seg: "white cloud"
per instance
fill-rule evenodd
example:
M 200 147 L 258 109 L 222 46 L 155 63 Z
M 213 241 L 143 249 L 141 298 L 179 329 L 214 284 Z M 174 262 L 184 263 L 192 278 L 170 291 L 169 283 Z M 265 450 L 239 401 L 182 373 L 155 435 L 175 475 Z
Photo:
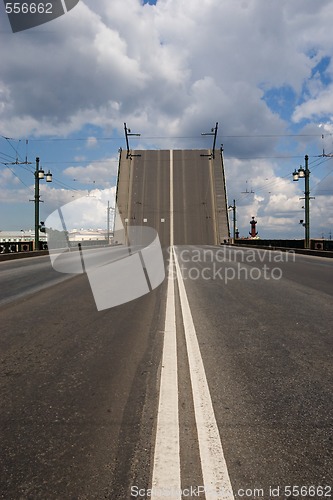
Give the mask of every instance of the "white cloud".
M 57 130 L 62 133 L 78 129 L 88 120 L 105 126 L 111 120 L 118 121 L 123 114 L 146 116 L 146 123 L 142 123 L 143 130 L 154 130 L 157 123 L 161 129 L 170 121 L 175 124 L 182 115 L 191 116 L 199 104 L 194 102 L 204 96 L 201 108 L 208 115 L 206 103 L 210 102 L 209 110 L 223 117 L 233 128 L 235 121 L 235 105 L 239 114 L 237 122 L 248 126 L 245 106 L 236 105 L 244 90 L 247 101 L 256 112 L 258 126 L 267 113 L 258 90 L 258 84 L 279 86 L 287 82 L 295 88 L 300 88 L 305 77 L 309 76 L 312 64 L 303 51 L 310 42 L 298 35 L 297 22 L 303 27 L 310 22 L 310 15 L 304 8 L 290 16 L 288 2 L 259 1 L 245 2 L 206 0 L 192 0 L 191 4 L 172 0 L 160 0 L 154 8 L 142 8 L 139 1 L 127 2 L 126 9 L 122 0 L 96 3 L 83 1 L 71 14 L 53 22 L 53 30 L 49 32 L 36 29 L 33 37 L 21 32 L 11 43 L 11 50 L 0 49 L 3 63 L 3 85 L 7 95 L 1 99 L 3 117 L 12 120 L 23 119 L 25 132 L 29 134 L 36 132 L 53 133 Z M 177 133 L 184 124 L 180 119 Z M 213 93 L 210 100 L 209 92 L 212 85 Z M 317 7 L 317 16 L 323 11 Z M 198 108 L 197 120 L 201 119 Z M 161 112 L 165 119 L 160 119 Z
M 307 101 L 296 107 L 296 108 L 293 114 L 293 119 L 295 122 L 299 122 L 304 119 L 318 119 L 322 116 L 329 116 L 332 114 L 333 106 L 333 85 L 330 86 L 320 91 L 316 97 Z
M 86 140 L 86 145 L 88 148 L 92 148 L 96 146 L 98 142 L 97 138 L 95 137 L 88 137 L 87 142 Z
M 331 57 L 333 50 L 331 31 L 333 12 L 331 0 L 222 0 L 158 0 L 157 6 L 142 5 L 141 0 L 81 0 L 78 6 L 67 15 L 39 28 L 8 36 L 8 22 L 0 15 L 0 56 L 1 60 L 0 93 L 1 134 L 12 137 L 45 136 L 65 137 L 90 127 L 83 150 L 74 151 L 73 161 L 83 161 L 79 166 L 72 163 L 63 170 L 64 180 L 77 179 L 89 188 L 111 188 L 117 167 L 116 150 L 119 144 L 102 156 L 98 151 L 98 137 L 94 127 L 109 134 L 122 133 L 124 121 L 134 130 L 142 134 L 140 140 L 142 147 L 203 147 L 210 144 L 199 136 L 219 121 L 219 139 L 225 146 L 228 190 L 236 198 L 239 205 L 239 223 L 246 227 L 252 214 L 262 218 L 261 224 L 273 231 L 274 221 L 277 232 L 294 231 L 284 223 L 299 209 L 298 197 L 301 192 L 276 160 L 271 158 L 281 146 L 278 137 L 239 138 L 248 135 L 287 135 L 295 124 L 307 120 L 305 131 L 329 135 L 332 131 L 332 85 L 328 81 L 333 75 L 333 63 L 328 64 L 325 74 L 327 80 L 323 81 L 320 74 L 312 75 L 313 70 L 323 57 Z M 294 91 L 296 100 L 289 111 L 293 121 L 269 107 L 263 98 L 265 91 L 284 86 Z M 319 149 L 320 141 L 304 137 L 283 146 L 285 155 L 304 154 L 309 146 Z M 73 195 L 70 190 L 46 187 L 52 204 L 69 201 Z M 145 140 L 145 136 L 172 136 L 176 138 L 161 142 Z M 247 185 L 255 191 L 255 196 L 240 195 Z M 321 225 L 320 215 L 313 209 L 314 224 Z M 97 161 L 83 162 L 95 152 Z M 247 160 L 246 158 L 267 157 L 267 159 Z M 320 203 L 325 204 L 327 197 L 321 196 Z M 197 137 L 187 141 L 181 137 Z
M 115 199 L 115 186 L 104 190 L 94 189 L 88 192 L 79 191 L 74 193 L 70 193 L 66 190 L 53 189 L 49 189 L 45 193 L 45 199 L 47 196 L 47 211 L 43 212 L 48 215 L 58 208 L 74 201 L 77 203 L 71 205 L 71 211 L 67 215 L 66 224 L 69 229 L 75 229 L 106 228 L 107 224 L 107 212 L 108 202 L 110 203 L 110 207 L 114 207 Z
M 107 185 L 114 184 L 114 177 L 117 173 L 118 165 L 119 161 L 117 157 L 113 157 L 94 162 L 84 166 L 72 166 L 68 167 L 63 171 L 64 175 L 65 175 L 73 180 L 77 181 L 81 184 L 94 184 L 106 186 Z

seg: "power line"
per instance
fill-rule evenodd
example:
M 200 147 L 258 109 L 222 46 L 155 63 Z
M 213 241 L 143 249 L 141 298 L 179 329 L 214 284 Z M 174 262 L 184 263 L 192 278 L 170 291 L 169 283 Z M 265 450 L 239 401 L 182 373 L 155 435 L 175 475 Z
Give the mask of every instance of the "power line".
M 15 172 L 9 165 L 5 165 L 13 174 L 25 187 L 29 189 L 29 191 L 33 192 L 33 189 L 29 186 L 26 184 L 25 183 Z
M 323 139 L 323 134 L 317 133 L 319 134 L 222 134 L 218 137 L 227 138 L 282 138 L 287 137 L 319 137 Z M 90 137 L 65 138 L 61 138 L 40 138 L 38 139 L 34 138 L 24 139 L 25 141 L 34 142 L 55 142 L 64 141 L 68 142 L 75 141 L 88 141 Z M 199 138 L 204 139 L 205 137 L 200 135 L 182 136 L 143 136 L 141 133 L 141 138 L 137 137 L 138 140 L 142 139 L 149 140 L 160 139 L 158 140 L 181 139 L 197 139 Z M 119 141 L 123 141 L 123 137 L 98 137 L 92 136 L 97 141 L 112 141 L 116 140 Z M 9 142 L 9 140 L 16 140 L 20 142 L 23 139 L 15 139 L 2 136 L 1 137 Z M 324 135 L 324 136 L 332 136 L 333 134 L 329 133 Z
M 247 134 L 239 135 L 224 135 L 223 133 L 222 137 L 225 138 L 264 138 L 293 137 L 318 137 L 322 138 L 322 134 L 251 134 L 245 135 Z M 333 134 L 325 134 L 328 135 L 333 135 Z
M 12 145 L 10 141 L 13 140 L 13 141 L 16 140 L 8 137 L 2 136 L 1 136 L 2 138 L 6 140 L 6 141 L 14 151 L 15 153 L 15 157 L 16 161 L 14 162 L 19 163 L 18 161 L 19 157 L 22 162 L 22 156 L 21 158 L 18 152 L 18 148 L 15 149 L 13 145 Z M 21 142 L 21 139 L 18 139 L 17 141 L 18 143 Z M 27 159 L 26 160 L 27 162 Z
M 331 170 L 331 171 L 326 174 L 328 175 L 326 175 L 313 186 L 312 185 L 312 190 L 316 189 L 322 182 L 323 181 L 333 173 L 333 170 Z M 319 190 L 319 192 L 328 192 L 332 193 L 332 190 Z
M 14 159 L 14 157 L 9 155 L 6 153 L 0 152 L 0 155 L 4 157 L 2 158 L 7 161 L 11 160 L 12 162 Z
M 102 160 L 92 159 L 86 160 L 73 160 L 49 161 L 43 161 L 44 165 L 48 164 L 49 165 L 70 164 L 86 164 L 105 163 L 117 163 L 118 165 L 119 160 L 117 159 L 106 159 Z

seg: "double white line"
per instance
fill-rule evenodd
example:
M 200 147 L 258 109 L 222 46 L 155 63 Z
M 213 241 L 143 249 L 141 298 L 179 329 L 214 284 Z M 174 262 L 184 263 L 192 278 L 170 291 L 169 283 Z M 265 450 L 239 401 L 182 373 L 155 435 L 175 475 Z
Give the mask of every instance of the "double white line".
M 164 500 L 169 497 L 173 500 L 181 500 L 181 473 L 179 431 L 178 387 L 177 358 L 177 339 L 173 271 L 175 266 L 181 305 L 188 357 L 196 423 L 203 480 L 206 500 L 233 500 L 234 498 L 217 425 L 194 324 L 178 260 L 173 245 L 173 151 L 170 150 L 170 257 L 168 279 L 165 327 L 157 426 L 152 483 L 152 500 Z

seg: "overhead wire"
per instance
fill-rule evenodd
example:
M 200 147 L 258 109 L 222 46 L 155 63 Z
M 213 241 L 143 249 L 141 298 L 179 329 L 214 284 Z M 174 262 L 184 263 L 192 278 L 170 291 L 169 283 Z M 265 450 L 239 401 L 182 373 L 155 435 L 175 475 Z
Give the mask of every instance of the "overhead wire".
M 14 157 L 9 155 L 6 153 L 0 152 L 0 156 L 4 157 L 2 159 L 8 162 L 11 161 L 13 161 L 15 158 Z
M 33 192 L 33 189 L 24 182 L 16 173 L 9 165 L 6 165 L 6 166 L 13 174 L 25 187 L 29 189 L 29 191 Z
M 15 158 L 17 162 L 19 158 L 22 160 L 22 158 L 18 152 L 18 148 L 17 146 L 16 150 L 10 141 L 13 140 L 13 141 L 16 139 L 12 139 L 8 137 L 2 136 L 1 136 L 2 138 L 6 140 L 6 141 L 15 152 Z M 21 139 L 17 139 L 17 142 L 20 143 L 21 141 Z
M 323 134 L 232 134 L 223 134 L 221 138 L 262 138 L 305 137 L 323 137 Z M 241 160 L 250 159 L 285 159 L 302 158 L 302 155 L 276 155 L 272 156 L 252 156 L 236 157 Z M 56 164 L 67 164 L 102 163 L 107 160 L 94 160 L 90 159 L 78 161 L 75 160 L 49 161 L 42 162 L 49 165 Z M 66 141 L 87 141 L 88 137 L 82 138 L 59 138 L 25 139 L 27 149 L 29 142 Z M 149 136 L 147 137 L 140 137 L 141 140 L 164 139 L 192 139 L 205 138 L 201 136 Z M 6 140 L 15 153 L 17 161 L 20 156 L 18 150 L 17 146 L 16 150 L 10 141 L 16 140 L 2 135 L 1 137 Z M 256 192 L 264 190 L 280 182 L 281 178 L 274 180 L 270 183 L 262 186 L 256 189 Z M 314 169 L 329 159 L 321 160 L 317 159 L 312 161 L 312 169 Z M 101 138 L 96 138 L 97 141 L 119 140 L 123 138 L 119 137 L 103 137 Z M 73 191 L 78 191 L 67 184 L 54 179 L 58 184 Z M 8 158 L 1 158 L 3 159 L 14 159 L 6 153 L 0 153 Z M 26 185 L 13 170 L 11 170 L 18 179 L 25 185 Z M 242 199 L 253 193 L 242 193 L 246 195 L 241 198 Z M 118 162 L 118 160 L 107 159 L 110 162 Z M 26 171 L 32 172 L 30 168 L 25 168 Z M 15 139 L 20 143 L 22 139 Z M 288 177 L 288 174 L 281 179 Z M 224 156 L 228 159 L 228 154 Z M 324 134 L 331 136 L 332 134 Z
M 330 190 L 320 190 L 318 191 L 318 187 L 322 182 L 323 181 L 333 173 L 333 169 L 329 172 L 313 186 L 312 189 L 313 191 L 316 190 L 316 192 L 328 192 L 332 193 L 332 189 Z
M 331 152 L 332 153 L 328 153 L 328 156 L 320 155 L 321 160 L 320 162 L 318 157 L 318 162 L 316 165 L 312 165 L 311 167 L 313 172 L 315 168 L 316 168 L 323 164 L 328 162 L 328 161 L 333 159 L 333 153 Z M 333 169 L 330 171 L 323 177 L 314 185 L 312 187 L 312 191 L 316 190 L 321 183 L 328 177 L 333 173 Z M 326 190 L 329 192 L 331 192 L 331 190 Z M 319 190 L 322 191 L 324 190 Z
M 221 138 L 273 138 L 296 137 L 321 137 L 324 135 L 320 133 L 316 134 L 222 134 L 218 136 Z M 188 136 L 145 136 L 141 135 L 137 137 L 135 136 L 131 137 L 131 140 L 152 140 L 159 139 L 157 140 L 182 139 L 197 139 L 199 138 L 204 139 L 207 137 L 202 135 Z M 24 140 L 31 142 L 54 142 L 59 141 L 88 141 L 89 137 L 80 137 L 72 138 L 66 137 L 62 138 L 56 137 L 50 138 L 29 138 Z M 115 137 L 97 137 L 93 136 L 96 141 L 101 141 L 124 140 L 123 136 Z M 4 136 L 0 136 L 7 140 L 15 140 Z M 323 136 L 332 136 L 333 134 L 328 133 Z M 21 142 L 21 139 L 16 139 L 17 140 Z

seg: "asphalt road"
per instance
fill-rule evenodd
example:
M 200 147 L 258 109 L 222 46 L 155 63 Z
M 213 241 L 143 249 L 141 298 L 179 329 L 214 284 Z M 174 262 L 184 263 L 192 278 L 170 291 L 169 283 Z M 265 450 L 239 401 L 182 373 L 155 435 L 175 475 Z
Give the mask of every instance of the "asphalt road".
M 207 156 L 200 156 L 209 152 L 202 150 L 173 151 L 174 181 L 174 217 L 175 221 L 174 234 L 174 241 L 176 245 L 201 244 L 216 244 L 218 240 L 216 215 L 215 198 L 213 183 L 213 176 L 212 163 Z
M 134 151 L 131 159 L 126 159 L 126 152 L 122 152 L 121 166 L 119 175 L 118 188 L 117 205 L 124 225 L 146 225 L 157 230 L 162 246 L 167 247 L 170 241 L 170 152 L 166 150 L 164 151 Z
M 127 498 L 124 490 L 132 477 L 132 470 L 140 462 L 143 480 L 149 473 L 149 452 L 156 405 L 155 400 L 159 352 L 163 337 L 158 328 L 163 316 L 162 288 L 134 302 L 104 312 L 97 312 L 86 276 L 80 275 L 62 283 L 21 299 L 1 308 L 1 402 L 1 494 L 3 499 L 34 498 L 48 499 L 91 498 Z
M 181 500 L 200 497 L 206 500 L 332 498 L 333 456 L 332 425 L 333 263 L 326 259 L 275 252 L 213 245 L 221 240 L 223 200 L 223 185 L 217 183 L 217 165 L 199 152 L 133 152 L 132 159 L 122 159 L 118 188 L 118 210 L 125 225 L 146 225 L 157 229 L 164 252 L 167 277 L 160 286 L 136 300 L 98 312 L 86 274 L 57 274 L 46 257 L 1 263 L 0 346 L 1 498 L 8 499 L 111 499 L 145 498 Z M 103 250 L 85 251 L 84 260 L 88 266 L 110 266 L 115 258 Z M 75 253 L 56 259 L 62 270 L 81 270 L 81 261 Z M 123 255 L 121 246 L 114 253 Z
M 204 450 L 206 436 L 216 440 L 199 412 L 198 401 L 206 408 L 210 426 L 216 423 L 227 472 L 233 491 L 233 498 L 287 498 L 290 486 L 295 488 L 291 498 L 332 498 L 333 442 L 332 434 L 333 340 L 333 264 L 329 259 L 226 247 L 177 246 L 176 253 L 183 279 L 176 280 L 176 267 L 171 268 L 173 280 L 176 358 L 168 358 L 165 342 L 173 336 L 165 321 L 166 302 L 170 300 L 168 280 L 150 293 L 132 302 L 97 313 L 86 275 L 79 275 L 29 294 L 21 277 L 26 271 L 23 261 L 12 263 L 17 283 L 16 297 L 9 303 L 0 305 L 1 328 L 0 347 L 1 379 L 0 383 L 1 405 L 1 499 L 104 499 L 150 498 L 149 488 L 164 460 L 168 463 L 170 450 L 179 449 L 179 459 L 171 454 L 175 471 L 180 464 L 179 476 L 184 498 L 197 498 L 207 470 L 214 472 L 214 461 L 222 458 Z M 178 421 L 160 422 L 162 392 L 167 401 L 177 404 Z M 156 435 L 167 436 L 170 449 L 157 461 Z M 184 284 L 195 332 L 187 333 L 189 317 L 184 308 L 180 281 Z M 161 381 L 166 379 L 171 365 L 171 376 L 177 376 L 177 385 L 161 391 Z M 227 498 L 216 494 L 215 485 L 207 485 L 206 498 Z M 195 357 L 188 335 L 197 339 L 201 357 Z M 32 264 L 36 276 L 46 263 L 37 257 Z M 205 389 L 200 374 L 201 359 L 208 385 Z M 176 474 L 169 478 L 168 488 L 178 484 Z M 174 493 L 151 498 L 182 498 Z M 209 413 L 207 398 L 211 400 L 213 416 Z
M 222 182 L 221 158 L 217 156 L 215 160 L 209 160 L 209 150 L 177 150 L 173 151 L 165 150 L 131 151 L 132 159 L 126 159 L 126 152 L 122 151 L 118 188 L 117 204 L 123 221 L 129 225 L 147 225 L 156 229 L 159 235 L 162 247 L 168 247 L 170 243 L 170 161 L 173 165 L 173 210 L 174 226 L 173 233 L 174 243 L 179 245 L 190 244 L 216 244 L 228 238 L 228 227 L 226 213 L 225 191 L 223 187 L 218 199 L 215 188 L 217 181 Z M 220 164 L 220 171 L 215 167 Z M 221 224 L 217 224 L 219 216 Z
M 8 303 L 20 297 L 24 297 L 29 294 L 37 292 L 62 281 L 69 278 L 69 275 L 57 273 L 52 267 L 49 255 L 30 258 L 25 258 L 17 260 L 11 260 L 0 262 L 0 305 Z
M 1 280 L 0 293 L 0 305 L 7 304 L 21 297 L 25 297 L 29 295 L 46 289 L 49 287 L 73 277 L 75 274 L 82 273 L 82 261 L 80 253 L 76 250 L 68 252 L 64 249 L 53 251 L 52 255 L 54 267 L 51 264 L 49 255 L 11 260 L 0 262 L 0 276 Z M 84 248 L 84 264 L 85 268 L 97 266 L 102 266 L 128 255 L 128 248 L 120 245 L 109 247 Z M 132 250 L 138 250 L 133 245 Z
M 333 370 L 332 366 L 333 340 L 333 264 L 327 259 L 256 250 L 205 249 L 199 252 L 186 248 L 179 252 L 183 265 L 183 275 L 209 384 L 222 442 L 235 497 L 240 498 L 246 489 L 258 490 L 257 497 L 270 498 L 270 488 L 280 488 L 278 498 L 287 498 L 286 486 L 332 485 L 333 457 L 332 414 L 333 406 Z M 312 492 L 305 489 L 303 498 L 311 498 Z M 293 498 L 300 498 L 295 488 Z M 313 497 L 320 498 L 320 489 Z M 332 495 L 331 489 L 327 488 L 326 493 Z

